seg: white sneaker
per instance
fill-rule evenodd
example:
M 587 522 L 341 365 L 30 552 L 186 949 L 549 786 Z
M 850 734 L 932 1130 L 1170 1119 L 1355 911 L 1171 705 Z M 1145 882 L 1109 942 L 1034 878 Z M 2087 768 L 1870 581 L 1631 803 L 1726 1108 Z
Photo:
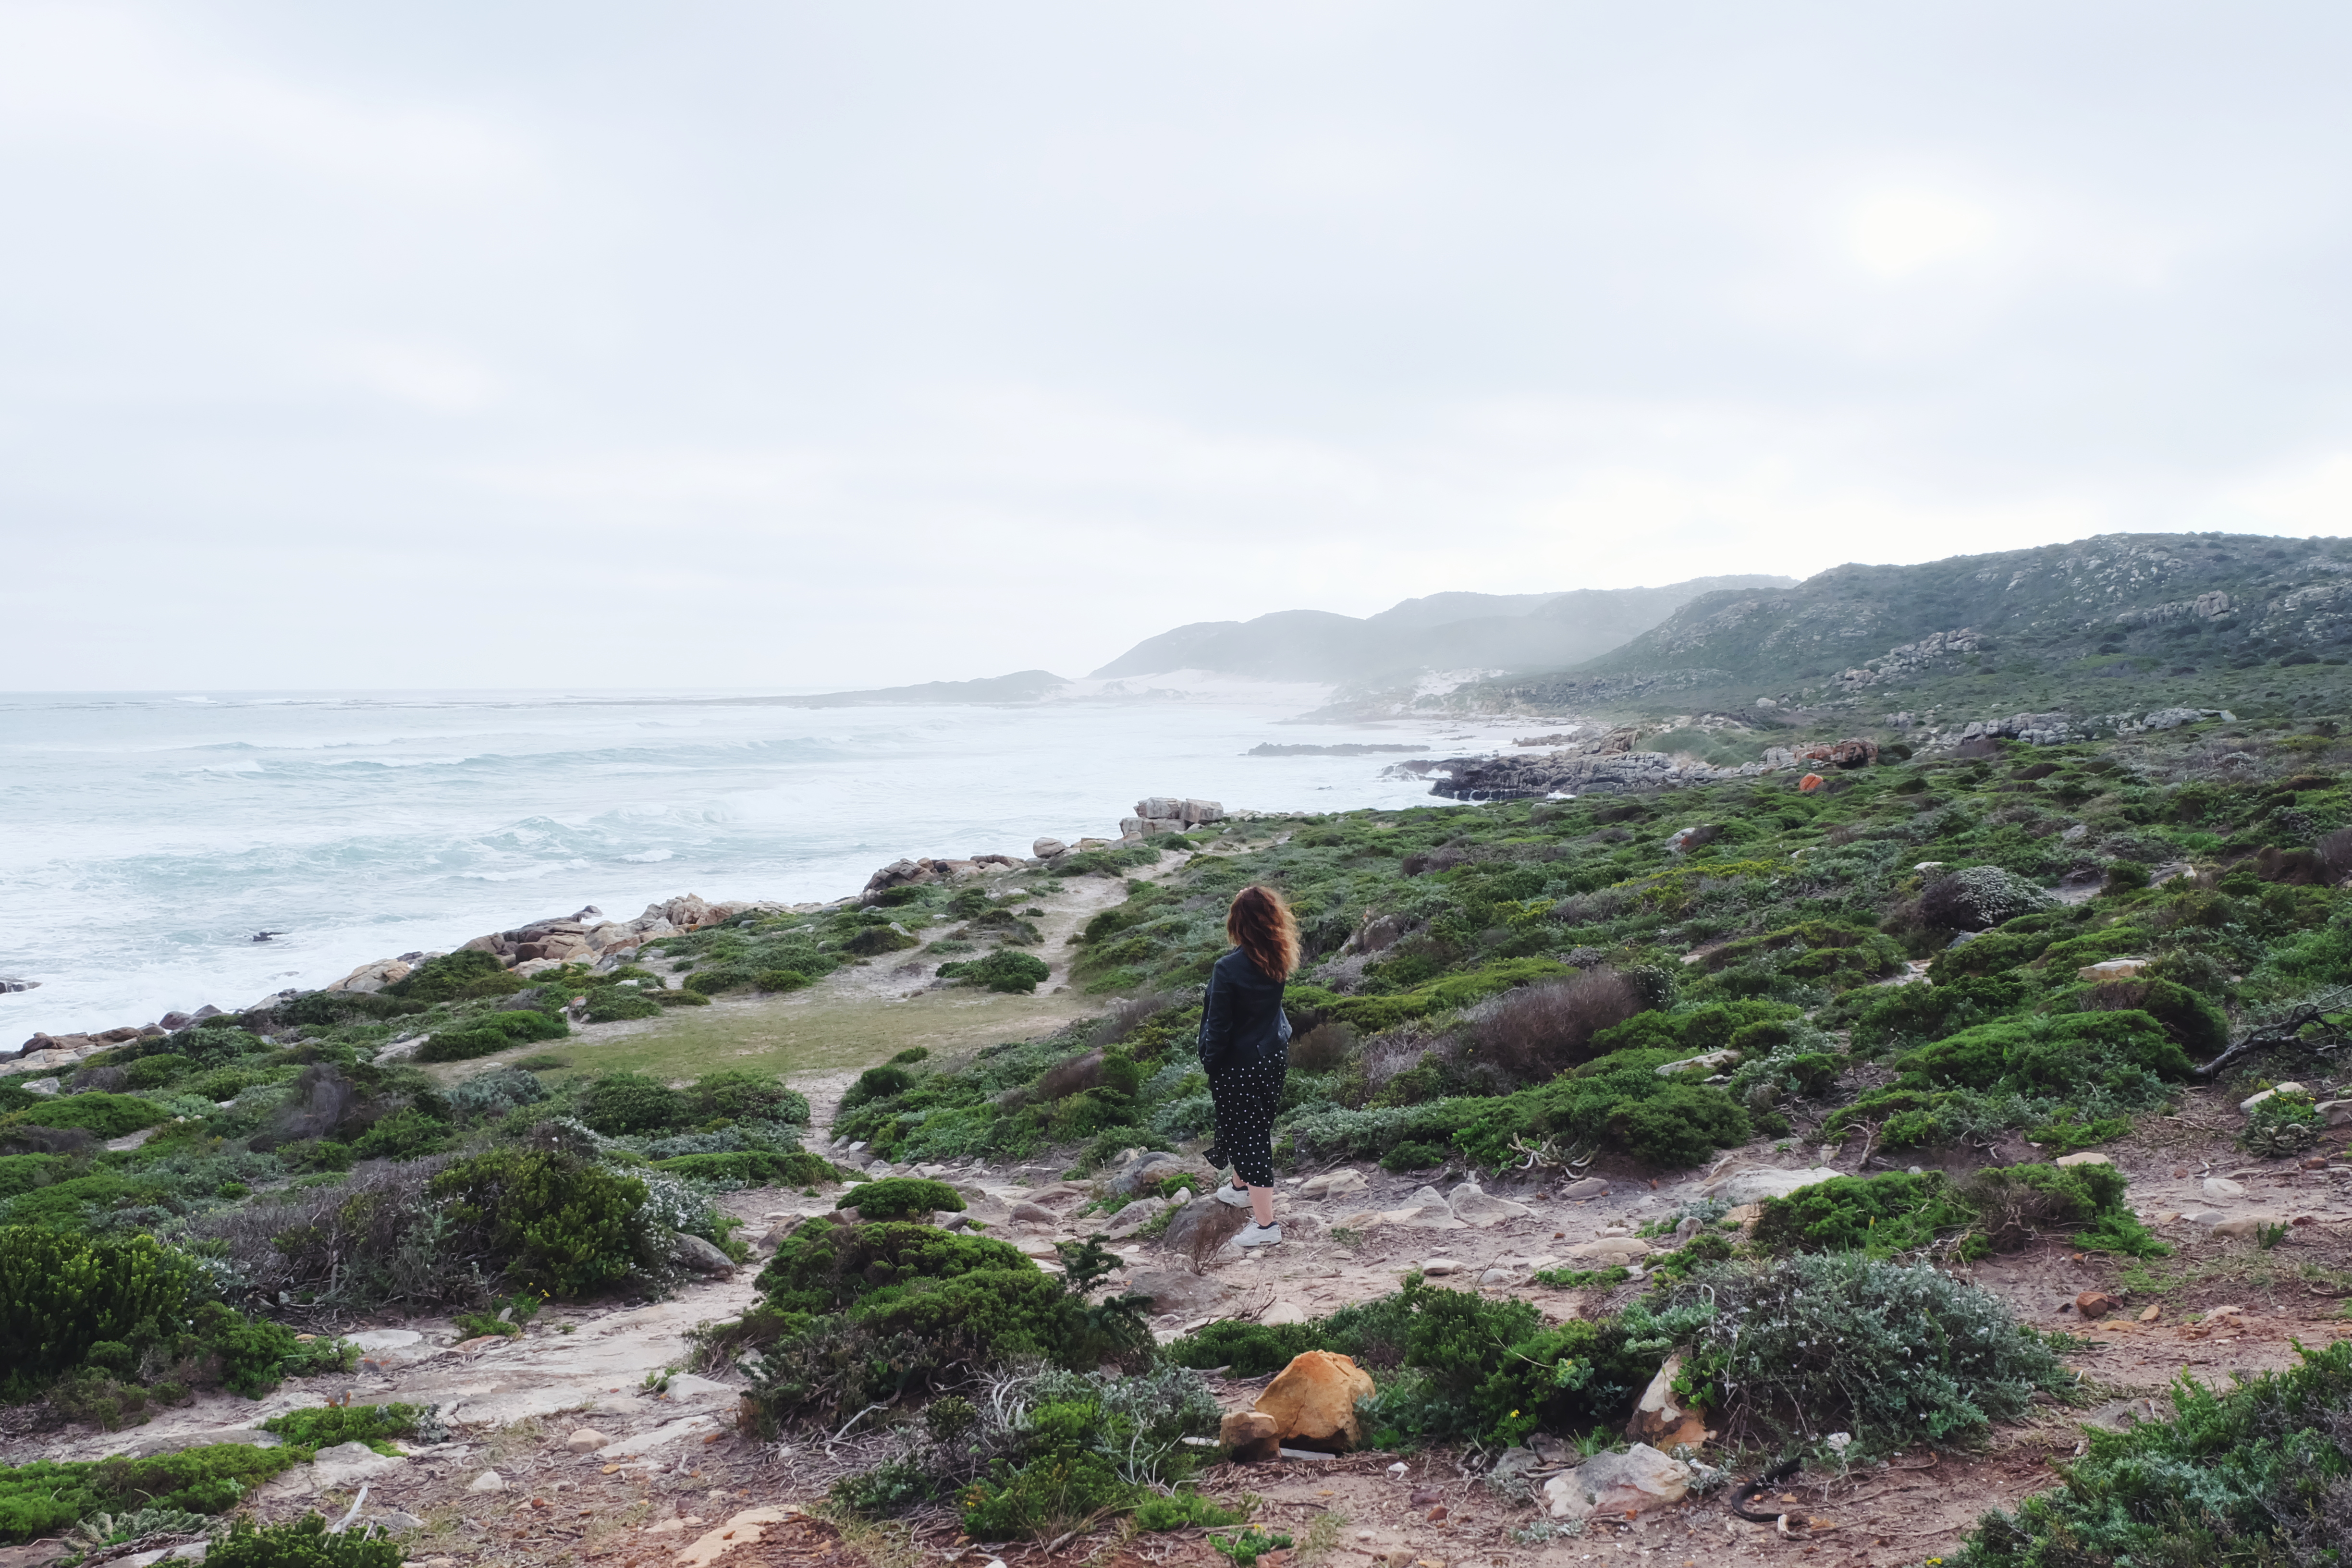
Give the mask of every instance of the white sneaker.
M 1283 1240 L 1279 1222 L 1263 1226 L 1254 1222 L 1234 1237 L 1234 1245 L 1245 1248 L 1276 1245 Z
M 1247 1189 L 1235 1189 L 1229 1184 L 1221 1184 L 1215 1194 L 1217 1200 L 1230 1206 L 1247 1207 L 1251 1201 Z

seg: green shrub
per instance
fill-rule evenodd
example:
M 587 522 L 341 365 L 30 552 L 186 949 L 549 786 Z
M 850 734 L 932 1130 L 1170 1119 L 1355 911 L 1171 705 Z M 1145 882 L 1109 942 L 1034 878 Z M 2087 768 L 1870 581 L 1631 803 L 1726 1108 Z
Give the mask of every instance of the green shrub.
M 884 1066 L 867 1068 L 857 1076 L 857 1080 L 841 1093 L 841 1109 L 845 1111 L 854 1110 L 869 1100 L 888 1099 L 894 1095 L 903 1094 L 915 1086 L 915 1075 L 903 1068 Z
M 144 1459 L 112 1458 L 98 1462 L 36 1462 L 0 1469 L 0 1541 L 23 1542 L 59 1532 L 80 1520 L 100 1512 L 128 1512 L 142 1507 L 172 1508 L 197 1513 L 220 1513 L 236 1505 L 250 1489 L 313 1456 L 310 1449 L 292 1445 L 266 1448 L 235 1444 L 201 1447 Z
M 978 960 L 940 964 L 937 973 L 940 978 L 959 980 L 997 992 L 1033 994 L 1037 984 L 1050 977 L 1050 969 L 1044 962 L 1029 954 L 1002 949 Z
M 1976 1212 L 1976 1230 L 1994 1251 L 2014 1251 L 2050 1231 L 2070 1233 L 2070 1245 L 2084 1250 L 2105 1251 L 2143 1258 L 2167 1255 L 2169 1251 L 2137 1220 L 2126 1204 L 2127 1179 L 2111 1164 L 2063 1166 L 2032 1164 L 1981 1170 L 1960 1185 L 1960 1198 Z
M 1971 1028 L 1895 1058 L 1899 1087 L 1923 1089 L 1958 1087 L 2016 1092 L 2053 1092 L 2070 1096 L 2092 1082 L 2117 1089 L 2150 1079 L 2186 1080 L 2193 1069 L 2186 1056 L 2152 1016 L 2135 1010 L 2007 1018 Z
M 1021 1461 L 1016 1465 L 1000 1461 L 995 1476 L 967 1489 L 961 1500 L 965 1531 L 978 1539 L 999 1541 L 1027 1537 L 1048 1542 L 1105 1512 L 1124 1508 L 1133 1500 L 1136 1489 L 1121 1479 L 1112 1458 L 1096 1449 L 1091 1439 L 1101 1424 L 1100 1409 L 1092 1403 L 1045 1404 L 1031 1413 Z
M 640 1215 L 647 1197 L 644 1182 L 614 1173 L 565 1151 L 509 1147 L 477 1156 L 437 1173 L 428 1191 L 446 1205 L 449 1221 L 496 1258 L 510 1281 L 521 1289 L 559 1298 L 575 1298 L 617 1284 L 635 1270 L 646 1243 Z
M 686 1106 L 694 1117 L 705 1120 L 768 1121 L 807 1125 L 812 1113 L 806 1098 L 785 1086 L 773 1075 L 740 1070 L 725 1070 L 708 1074 L 695 1080 L 685 1092 Z
M 128 1086 L 134 1090 L 148 1090 L 163 1088 L 177 1081 L 191 1070 L 194 1064 L 185 1057 L 166 1053 L 140 1058 L 130 1063 L 125 1070 Z
M 228 1531 L 214 1542 L 205 1561 L 223 1568 L 401 1568 L 407 1552 L 388 1537 L 373 1537 L 358 1531 L 329 1535 L 325 1517 L 315 1514 L 286 1523 L 257 1525 L 249 1517 L 234 1520 Z
M 750 1150 L 676 1156 L 655 1163 L 657 1169 L 691 1179 L 756 1185 L 803 1186 L 839 1179 L 834 1165 L 807 1150 L 784 1153 L 763 1150 Z
M 1896 1173 L 1867 1177 L 1835 1177 L 1766 1201 L 1754 1235 L 1758 1245 L 1777 1250 L 1862 1251 L 1879 1257 L 1926 1247 L 1943 1235 L 1966 1229 L 1975 1222 L 1975 1212 L 1956 1200 L 1943 1176 L 1934 1173 L 1913 1174 Z
M 74 1167 L 74 1162 L 66 1156 L 43 1154 L 0 1155 L 0 1202 L 50 1184 L 64 1178 Z
M 2352 1542 L 2340 1504 L 2352 1460 L 2352 1341 L 2315 1352 L 2298 1347 L 2302 1363 L 2283 1373 L 2255 1374 L 2231 1389 L 2210 1389 L 2183 1375 L 2170 1392 L 2173 1419 L 2145 1422 L 2122 1432 L 2086 1427 L 2087 1454 L 2067 1465 L 2064 1487 L 2027 1498 L 2011 1512 L 1989 1512 L 1958 1561 L 1970 1568 L 2053 1568 L 2059 1564 L 2146 1564 L 2152 1568 L 2193 1568 L 2201 1564 L 2319 1563 L 2340 1559 Z
M 1547 1327 L 1531 1303 L 1433 1288 L 1412 1274 L 1401 1292 L 1346 1308 L 1311 1323 L 1271 1326 L 1226 1321 L 1213 1324 L 1166 1347 L 1167 1358 L 1187 1367 L 1230 1365 L 1235 1376 L 1255 1376 L 1278 1370 L 1299 1352 L 1319 1349 L 1347 1355 L 1370 1368 L 1398 1369 L 1371 1406 L 1375 1441 L 1492 1439 L 1515 1443 L 1538 1428 L 1560 1432 L 1624 1416 L 1670 1350 L 1698 1319 L 1692 1311 L 1666 1322 L 1638 1304 L 1614 1320 Z
M 95 1342 L 151 1340 L 181 1314 L 197 1279 L 194 1260 L 163 1247 L 150 1236 L 92 1239 L 14 1226 L 0 1230 L 0 1365 L 16 1397 L 80 1363 Z
M 297 1446 L 316 1450 L 356 1440 L 373 1446 L 414 1434 L 427 1412 L 421 1406 L 395 1404 L 385 1405 L 334 1405 L 297 1410 L 268 1418 L 260 1424 L 263 1428 Z
M 1064 1278 L 1048 1276 L 1006 1243 L 895 1221 L 845 1226 L 813 1218 L 789 1237 L 758 1278 L 764 1302 L 727 1337 L 767 1346 L 751 1366 L 754 1423 L 772 1431 L 781 1423 L 927 1385 L 1025 1357 L 1040 1357 L 1063 1366 L 1092 1368 L 1105 1360 L 1139 1358 L 1151 1343 L 1139 1298 L 1120 1297 L 1089 1304 L 1086 1292 L 1119 1261 L 1093 1243 L 1063 1246 Z
M 657 1016 L 663 1010 L 661 1005 L 636 987 L 612 985 L 599 988 L 592 996 L 585 1016 L 590 1023 L 609 1023 Z
M 875 925 L 863 928 L 842 945 L 844 951 L 863 957 L 872 957 L 911 949 L 920 945 L 918 939 L 889 925 Z
M 1431 1169 L 1444 1164 L 1447 1157 L 1447 1152 L 1441 1147 L 1426 1143 L 1408 1141 L 1395 1145 L 1381 1156 L 1380 1163 L 1382 1169 L 1393 1173 Z
M 1190 1527 L 1214 1528 L 1242 1523 L 1247 1516 L 1244 1511 L 1228 1510 L 1210 1499 L 1192 1490 L 1181 1490 L 1171 1495 L 1150 1497 L 1137 1507 L 1132 1516 L 1136 1528 L 1148 1531 L 1161 1531 Z
M 631 1070 L 605 1074 L 592 1082 L 579 1099 L 579 1120 L 596 1131 L 611 1136 L 671 1130 L 686 1125 L 692 1120 L 687 1097 L 658 1080 Z
M 467 994 L 467 985 L 488 976 L 505 976 L 504 967 L 494 954 L 476 949 L 462 949 L 424 961 L 400 981 L 383 988 L 387 994 L 404 999 L 427 1003 L 446 1003 Z
M 531 1008 L 516 1008 L 488 1013 L 456 1029 L 435 1031 L 415 1056 L 418 1062 L 443 1062 L 473 1059 L 523 1044 L 568 1037 L 570 1026 L 562 1016 Z
M 0 1119 L 0 1131 L 20 1125 L 83 1130 L 100 1139 L 118 1138 L 163 1123 L 170 1114 L 152 1101 L 132 1096 L 94 1091 L 67 1096 L 61 1096 Z
M 962 1212 L 967 1205 L 954 1188 L 941 1182 L 912 1178 L 887 1178 L 853 1186 L 837 1198 L 836 1208 L 856 1207 L 863 1221 L 890 1221 L 927 1216 L 936 1211 Z
M 2326 1124 L 2310 1093 L 2282 1089 L 2261 1100 L 2247 1115 L 2247 1123 L 2238 1141 L 2248 1152 L 2265 1158 L 2304 1152 L 2315 1146 Z
M 412 1160 L 446 1147 L 451 1131 L 447 1124 L 411 1106 L 373 1124 L 351 1145 L 360 1159 Z
M 1907 1267 L 1853 1253 L 1798 1253 L 1760 1268 L 1729 1263 L 1696 1271 L 1668 1298 L 1675 1309 L 1712 1309 L 1693 1329 L 1685 1372 L 1732 1441 L 1779 1441 L 1828 1429 L 1850 1431 L 1863 1452 L 1883 1452 L 1922 1440 L 1943 1442 L 2022 1415 L 2035 1392 L 2071 1384 L 2074 1379 L 2038 1335 L 2017 1322 L 1999 1299 L 1929 1267 Z

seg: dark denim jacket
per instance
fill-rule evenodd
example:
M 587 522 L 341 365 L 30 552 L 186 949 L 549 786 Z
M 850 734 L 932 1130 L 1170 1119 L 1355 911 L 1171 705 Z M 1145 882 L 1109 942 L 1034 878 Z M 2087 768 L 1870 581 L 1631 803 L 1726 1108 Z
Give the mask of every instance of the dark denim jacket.
M 1199 1038 L 1199 1054 L 1204 1069 L 1212 1074 L 1286 1056 L 1292 1029 L 1282 1005 L 1283 982 L 1268 979 L 1240 948 L 1227 952 L 1214 965 L 1208 985 Z

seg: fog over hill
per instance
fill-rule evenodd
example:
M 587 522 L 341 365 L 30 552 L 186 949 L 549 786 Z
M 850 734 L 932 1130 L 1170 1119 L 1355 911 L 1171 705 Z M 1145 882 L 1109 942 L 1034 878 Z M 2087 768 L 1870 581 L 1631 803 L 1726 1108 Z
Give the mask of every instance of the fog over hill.
M 1591 658 L 1655 626 L 1685 604 L 1713 592 L 1791 587 L 1790 578 L 1753 574 L 1699 578 L 1664 586 L 1512 595 L 1447 592 L 1410 599 L 1364 619 L 1314 609 L 1275 612 L 1250 620 L 1193 623 L 1146 639 L 1091 674 L 1093 679 L 1114 679 L 1194 669 L 1262 679 L 1349 683 L 1404 679 L 1428 670 L 1550 668 Z

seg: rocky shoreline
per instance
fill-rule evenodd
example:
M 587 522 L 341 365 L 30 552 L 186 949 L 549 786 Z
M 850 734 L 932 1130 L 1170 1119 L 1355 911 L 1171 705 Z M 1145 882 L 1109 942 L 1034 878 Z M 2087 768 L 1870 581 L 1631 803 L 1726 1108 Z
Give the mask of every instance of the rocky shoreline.
M 1871 765 L 1878 760 L 1878 742 L 1860 738 L 1802 747 L 1770 747 L 1759 761 L 1727 768 L 1633 749 L 1643 731 L 1628 727 L 1538 755 L 1486 755 L 1411 760 L 1385 769 L 1382 776 L 1427 778 L 1435 795 L 1473 803 L 1681 787 L 1820 767 L 1844 769 Z M 1890 728 L 1919 737 L 1909 744 L 1920 752 L 1944 751 L 1979 741 L 2010 739 L 2038 746 L 2164 731 L 2210 720 L 2237 721 L 2229 710 L 2175 707 L 2137 714 L 2075 716 L 2064 712 L 2019 713 L 2006 717 L 1940 725 L 1907 712 L 1886 716 Z M 1650 728 L 1669 731 L 1687 721 L 1674 719 Z M 1570 741 L 1573 732 L 1541 739 Z
M 992 879 L 1049 868 L 1068 856 L 1140 844 L 1150 837 L 1255 815 L 1226 812 L 1219 802 L 1171 796 L 1146 796 L 1121 821 L 1118 837 L 1037 838 L 1028 858 L 990 852 L 961 858 L 903 858 L 876 870 L 858 893 L 826 901 L 709 900 L 691 893 L 650 904 L 634 920 L 611 920 L 594 906 L 475 937 L 458 948 L 489 953 L 506 969 L 526 978 L 572 963 L 608 972 L 627 963 L 644 944 L 760 914 L 819 913 L 877 902 L 890 888 L 942 881 Z M 190 1011 L 173 1011 L 150 1023 L 60 1036 L 37 1032 L 12 1053 L 0 1053 L 0 1076 L 68 1070 L 90 1055 L 135 1039 L 173 1034 L 227 1011 L 207 1003 Z M 449 950 L 415 951 L 362 964 L 322 988 L 290 988 L 260 999 L 240 1013 L 267 1009 L 320 992 L 371 994 L 400 983 L 419 964 Z

